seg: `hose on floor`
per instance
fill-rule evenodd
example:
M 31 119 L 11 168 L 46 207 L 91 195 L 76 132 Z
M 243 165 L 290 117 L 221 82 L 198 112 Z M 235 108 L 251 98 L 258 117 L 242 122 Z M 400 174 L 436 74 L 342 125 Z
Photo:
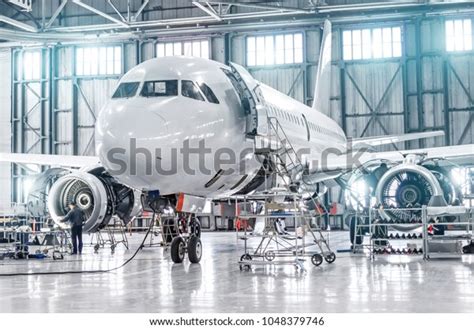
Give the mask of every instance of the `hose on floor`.
M 6 277 L 25 276 L 48 275 L 76 274 L 95 274 L 106 273 L 114 271 L 123 268 L 133 260 L 144 246 L 147 239 L 154 225 L 156 217 L 156 213 L 154 210 L 153 215 L 153 219 L 150 223 L 150 225 L 144 237 L 144 238 L 139 246 L 135 251 L 132 256 L 119 266 L 110 269 L 96 270 L 87 270 L 65 271 L 59 271 L 37 272 L 24 272 L 8 273 L 0 274 L 0 277 Z

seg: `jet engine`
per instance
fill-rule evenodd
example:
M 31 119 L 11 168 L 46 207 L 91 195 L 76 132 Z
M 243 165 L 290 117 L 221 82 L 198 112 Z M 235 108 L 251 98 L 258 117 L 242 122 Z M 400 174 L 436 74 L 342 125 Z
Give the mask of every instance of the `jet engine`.
M 67 207 L 70 202 L 75 202 L 85 215 L 85 223 L 83 228 L 85 232 L 95 232 L 105 227 L 109 222 L 113 215 L 118 216 L 127 225 L 141 210 L 141 205 L 140 198 L 141 194 L 119 183 L 101 167 L 73 172 L 61 177 L 52 185 L 48 195 L 48 209 L 53 220 L 62 227 L 66 227 L 66 224 L 61 222 L 62 217 L 66 215 L 68 211 Z
M 379 164 L 374 163 L 364 166 L 363 170 L 354 173 L 348 182 L 348 188 L 346 192 L 346 197 L 352 207 L 360 211 L 362 207 L 367 207 L 370 199 L 376 204 L 383 206 L 379 213 L 384 217 L 390 219 L 409 219 L 414 212 L 407 210 L 402 210 L 408 208 L 419 208 L 423 205 L 427 205 L 433 195 L 442 195 L 448 204 L 453 204 L 463 198 L 459 187 L 452 180 L 448 174 L 452 166 L 443 166 L 431 160 L 421 161 L 417 157 L 406 158 L 404 163 L 398 164 L 383 162 Z

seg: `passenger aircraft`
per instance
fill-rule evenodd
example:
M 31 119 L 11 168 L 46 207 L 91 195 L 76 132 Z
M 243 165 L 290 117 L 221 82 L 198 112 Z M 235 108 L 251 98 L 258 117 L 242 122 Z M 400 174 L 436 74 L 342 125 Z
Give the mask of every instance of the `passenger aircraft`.
M 96 124 L 96 156 L 39 155 L 29 154 L 0 154 L 0 160 L 21 164 L 35 164 L 54 167 L 47 171 L 43 189 L 49 190 L 48 207 L 51 215 L 56 222 L 64 215 L 67 203 L 73 199 L 88 214 L 85 231 L 94 232 L 105 226 L 114 214 L 127 223 L 138 212 L 142 193 L 178 203 L 178 210 L 191 212 L 200 209 L 199 200 L 208 198 L 217 199 L 239 194 L 248 194 L 261 187 L 265 180 L 262 167 L 269 157 L 264 151 L 272 148 L 270 136 L 277 130 L 284 132 L 273 151 L 281 147 L 308 151 L 298 157 L 299 163 L 288 170 L 295 190 L 303 193 L 316 194 L 324 192 L 326 182 L 358 167 L 376 163 L 367 168 L 367 173 L 376 177 L 372 192 L 387 206 L 426 203 L 431 195 L 443 195 L 451 204 L 457 196 L 440 159 L 448 159 L 450 164 L 474 164 L 474 145 L 465 145 L 392 152 L 365 152 L 352 161 L 350 157 L 362 148 L 423 138 L 439 136 L 441 132 L 427 132 L 387 136 L 348 139 L 339 125 L 322 112 L 328 113 L 330 97 L 331 37 L 331 24 L 326 20 L 319 62 L 314 102 L 310 107 L 254 79 L 245 68 L 232 62 L 229 66 L 211 60 L 187 57 L 167 57 L 148 60 L 132 69 L 122 77 L 112 97 L 101 111 Z M 189 147 L 198 147 L 200 142 L 210 151 L 203 155 L 201 163 L 190 155 L 188 164 L 182 151 L 186 142 Z M 234 153 L 237 157 L 215 169 L 216 153 Z M 175 167 L 177 171 L 167 174 L 152 170 L 157 166 L 164 170 Z M 190 174 L 188 169 L 194 169 L 196 173 Z M 200 165 L 209 170 L 199 170 Z

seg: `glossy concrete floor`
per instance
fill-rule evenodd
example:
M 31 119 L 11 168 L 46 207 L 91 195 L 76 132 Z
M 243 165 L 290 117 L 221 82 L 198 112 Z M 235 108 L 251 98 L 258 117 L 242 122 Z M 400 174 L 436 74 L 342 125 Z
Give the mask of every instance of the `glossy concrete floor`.
M 336 262 L 330 265 L 325 263 L 317 268 L 306 262 L 307 272 L 298 272 L 291 266 L 275 266 L 257 267 L 248 272 L 240 272 L 237 262 L 242 252 L 243 241 L 237 241 L 235 233 L 213 233 L 203 233 L 204 253 L 201 264 L 172 264 L 167 251 L 157 247 L 146 248 L 127 266 L 114 272 L 105 274 L 78 274 L 12 277 L 0 277 L 0 312 L 247 312 L 474 312 L 474 256 L 464 256 L 463 260 L 440 260 L 425 262 L 420 257 L 384 256 L 372 262 L 364 255 L 354 255 L 347 253 L 338 253 Z M 113 256 L 107 248 L 95 255 L 88 245 L 83 256 L 68 256 L 64 261 L 40 260 L 21 261 L 0 260 L 0 273 L 47 271 L 86 270 L 110 268 L 120 264 L 132 254 L 133 250 L 126 252 L 122 246 Z M 347 232 L 332 232 L 331 243 L 334 249 L 348 248 Z M 130 239 L 131 249 L 135 249 L 144 235 L 135 233 Z

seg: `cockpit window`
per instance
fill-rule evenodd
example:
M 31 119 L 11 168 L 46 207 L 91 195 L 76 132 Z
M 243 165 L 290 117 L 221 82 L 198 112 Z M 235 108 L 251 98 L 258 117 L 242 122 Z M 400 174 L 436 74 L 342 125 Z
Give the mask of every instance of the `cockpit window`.
M 139 82 L 123 82 L 125 83 L 121 83 L 113 95 L 112 98 L 127 98 L 134 97 L 136 94 L 139 84 Z
M 201 94 L 200 95 L 199 88 L 191 81 L 187 80 L 183 80 L 182 83 L 181 89 L 181 94 L 185 97 L 192 98 L 197 100 L 204 101 L 204 99 Z
M 198 84 L 201 90 L 204 94 L 208 101 L 211 103 L 219 104 L 219 101 L 215 95 L 212 90 L 208 85 L 203 82 L 198 82 Z
M 143 88 L 141 92 L 141 96 L 148 97 L 157 97 L 174 96 L 178 96 L 178 80 L 162 80 L 160 81 L 149 81 L 145 82 Z

